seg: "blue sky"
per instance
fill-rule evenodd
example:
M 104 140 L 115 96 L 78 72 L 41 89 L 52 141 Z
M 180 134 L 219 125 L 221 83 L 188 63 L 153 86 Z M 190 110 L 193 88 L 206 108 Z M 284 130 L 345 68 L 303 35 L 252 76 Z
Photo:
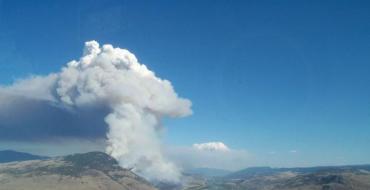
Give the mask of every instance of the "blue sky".
M 235 149 L 244 149 L 263 160 L 258 164 L 280 166 L 370 163 L 368 147 L 370 143 L 370 20 L 369 3 L 365 1 L 176 1 L 31 1 L 2 1 L 0 7 L 0 84 L 8 84 L 16 79 L 33 74 L 45 74 L 58 71 L 67 62 L 80 56 L 84 41 L 95 40 L 128 49 L 137 55 L 140 62 L 146 65 L 160 77 L 170 80 L 178 93 L 192 101 L 194 113 L 191 117 L 164 121 L 168 129 L 164 139 L 167 143 L 182 146 L 211 141 L 221 141 Z

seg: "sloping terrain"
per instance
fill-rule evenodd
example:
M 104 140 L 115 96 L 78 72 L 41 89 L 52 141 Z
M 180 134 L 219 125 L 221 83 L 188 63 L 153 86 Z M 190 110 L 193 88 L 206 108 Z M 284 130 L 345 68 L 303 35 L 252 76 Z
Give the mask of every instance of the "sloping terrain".
M 64 157 L 52 158 L 41 160 L 33 160 L 0 164 L 0 190 L 106 190 L 152 190 L 157 189 L 148 182 L 129 170 L 121 168 L 115 159 L 104 153 L 100 152 L 90 152 L 90 153 L 70 155 Z M 173 184 L 159 183 L 155 186 L 162 190 L 239 190 L 370 190 L 370 165 L 363 165 L 361 166 L 316 167 L 310 168 L 272 168 L 264 167 L 250 168 L 222 176 L 213 176 L 208 173 L 219 170 L 208 169 L 204 172 L 198 172 L 186 174 L 182 177 L 183 184 Z
M 5 164 L 0 164 L 0 189 L 3 190 L 85 190 L 154 190 L 155 188 L 145 180 L 129 170 L 121 168 L 115 159 L 104 153 L 98 152 L 90 152 L 92 153 L 78 154 L 62 157 L 44 160 L 37 160 L 18 162 L 13 162 Z

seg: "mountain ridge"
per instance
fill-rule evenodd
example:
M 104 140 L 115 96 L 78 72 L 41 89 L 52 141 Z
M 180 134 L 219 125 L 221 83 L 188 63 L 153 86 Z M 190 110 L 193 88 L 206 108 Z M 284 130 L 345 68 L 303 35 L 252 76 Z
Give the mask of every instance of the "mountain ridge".
M 349 165 L 329 166 L 325 166 L 303 167 L 295 167 L 287 168 L 289 167 L 275 168 L 266 166 L 258 167 L 251 167 L 236 171 L 229 174 L 223 177 L 225 177 L 231 179 L 231 178 L 240 177 L 250 177 L 255 175 L 272 174 L 272 173 L 287 172 L 305 173 L 324 172 L 326 171 L 331 172 L 337 171 L 354 170 L 358 170 L 362 169 L 370 171 L 370 164 L 363 164 L 359 165 Z
M 6 163 L 16 161 L 20 161 L 33 160 L 46 159 L 50 157 L 45 156 L 41 156 L 28 153 L 15 151 L 13 150 L 0 150 L 0 163 Z
M 76 154 L 52 158 L 41 160 L 31 160 L 25 161 L 4 163 L 0 164 L 0 187 L 9 190 L 47 190 L 51 189 L 58 190 L 135 190 L 156 190 L 148 181 L 127 169 L 120 167 L 115 159 L 103 152 L 88 152 L 90 153 Z
M 197 176 L 189 176 L 188 183 L 184 189 L 187 190 L 203 189 L 216 190 L 227 190 L 231 189 L 236 190 L 370 190 L 370 165 L 348 165 L 346 166 L 325 166 L 301 168 L 282 168 L 260 167 L 253 167 L 244 169 L 230 174 L 223 177 L 209 178 L 201 178 Z

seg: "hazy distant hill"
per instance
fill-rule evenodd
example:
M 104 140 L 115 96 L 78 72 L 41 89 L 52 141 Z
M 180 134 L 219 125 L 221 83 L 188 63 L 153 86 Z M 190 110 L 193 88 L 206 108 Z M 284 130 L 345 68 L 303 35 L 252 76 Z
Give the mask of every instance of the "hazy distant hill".
M 233 179 L 243 178 L 247 178 L 260 175 L 267 175 L 272 174 L 278 172 L 272 168 L 268 167 L 251 167 L 238 171 L 234 172 L 224 176 L 224 178 Z
M 19 152 L 11 150 L 3 150 L 1 151 L 0 152 L 0 163 L 3 163 L 17 161 L 35 160 L 40 159 L 45 159 L 48 157 L 34 155 L 27 153 Z
M 183 189 L 190 190 L 202 189 L 213 190 L 282 190 L 370 190 L 370 165 L 362 165 L 360 166 L 336 166 L 322 167 L 300 168 L 281 168 L 259 167 L 249 168 L 229 174 L 222 178 L 200 178 L 193 175 Z
M 305 174 L 319 172 L 344 172 L 344 171 L 348 172 L 361 170 L 365 170 L 370 171 L 370 165 L 352 165 L 354 166 L 348 165 L 350 166 L 328 166 L 310 167 L 288 168 L 282 168 L 260 167 L 253 167 L 234 172 L 224 176 L 225 178 L 230 179 L 247 178 L 257 176 L 266 175 L 270 175 L 285 172 L 292 172 L 296 173 Z
M 231 173 L 231 171 L 221 169 L 209 168 L 194 168 L 185 171 L 186 174 L 195 175 L 200 175 L 206 177 L 220 177 L 225 176 Z
M 0 189 L 3 190 L 57 190 L 154 190 L 155 188 L 149 183 L 129 170 L 120 167 L 115 159 L 104 153 L 100 152 L 90 152 L 92 153 L 78 154 L 62 157 L 43 160 L 37 160 L 17 162 L 13 162 L 4 164 L 0 164 Z

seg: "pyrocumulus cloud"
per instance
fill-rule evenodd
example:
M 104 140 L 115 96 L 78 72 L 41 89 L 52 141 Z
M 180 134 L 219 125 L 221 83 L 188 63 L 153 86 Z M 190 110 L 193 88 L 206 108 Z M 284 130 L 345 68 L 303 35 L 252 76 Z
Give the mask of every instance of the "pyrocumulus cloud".
M 78 60 L 71 61 L 57 73 L 53 73 L 46 76 L 34 76 L 17 82 L 10 86 L 0 87 L 0 129 L 3 125 L 4 131 L 11 131 L 12 124 L 16 124 L 16 116 L 7 114 L 11 113 L 18 114 L 24 105 L 43 111 L 57 114 L 62 113 L 68 113 L 66 118 L 91 120 L 102 118 L 106 125 L 92 126 L 97 133 L 106 130 L 106 152 L 116 158 L 123 167 L 128 167 L 151 180 L 178 181 L 180 173 L 174 164 L 166 159 L 162 152 L 161 142 L 157 134 L 160 129 L 160 121 L 162 117 L 183 117 L 191 114 L 191 102 L 178 96 L 169 81 L 158 77 L 144 65 L 139 63 L 135 55 L 124 49 L 116 48 L 108 44 L 101 46 L 95 41 L 86 42 L 82 57 Z M 88 131 L 88 126 L 78 130 L 82 133 Z M 49 109 L 41 109 L 46 103 Z M 94 128 L 105 127 L 109 128 L 100 130 Z M 63 132 L 63 129 L 52 129 L 58 131 Z M 55 123 L 55 126 L 64 127 Z M 91 112 L 95 114 L 85 114 Z M 86 116 L 95 116 L 93 118 Z M 32 131 L 32 128 L 27 130 Z

